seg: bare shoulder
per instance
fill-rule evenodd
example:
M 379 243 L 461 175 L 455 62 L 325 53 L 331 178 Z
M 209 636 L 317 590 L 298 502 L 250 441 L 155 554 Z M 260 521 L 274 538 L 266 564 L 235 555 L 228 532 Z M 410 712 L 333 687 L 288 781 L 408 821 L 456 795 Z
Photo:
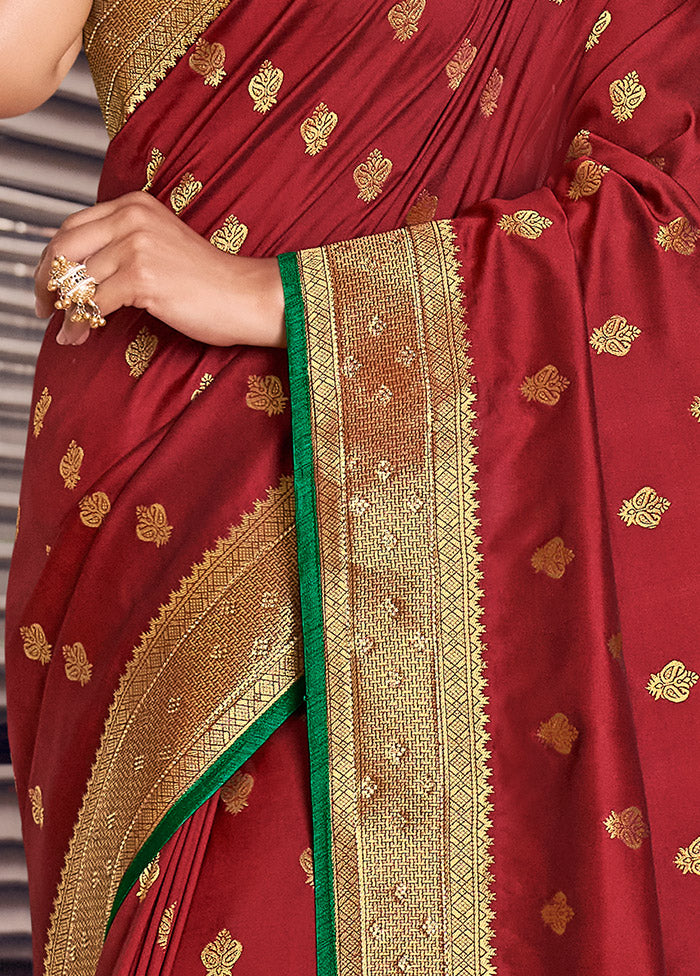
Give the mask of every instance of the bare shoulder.
M 92 0 L 62 0 L 59 6 L 55 0 L 0 0 L 0 22 L 4 25 L 0 37 L 0 117 L 17 115 L 35 108 L 53 94 L 74 62 L 82 44 L 82 30 L 92 7 Z

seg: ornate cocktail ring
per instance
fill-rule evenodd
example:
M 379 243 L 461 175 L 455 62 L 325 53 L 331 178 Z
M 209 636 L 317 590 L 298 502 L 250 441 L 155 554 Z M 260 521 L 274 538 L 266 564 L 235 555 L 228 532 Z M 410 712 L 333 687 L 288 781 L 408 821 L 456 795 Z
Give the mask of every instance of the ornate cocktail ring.
M 58 291 L 58 298 L 55 303 L 55 308 L 67 310 L 73 305 L 76 309 L 70 317 L 73 322 L 89 321 L 91 329 L 105 325 L 105 320 L 94 298 L 97 282 L 88 272 L 84 264 L 73 262 L 62 255 L 57 255 L 51 263 L 49 280 L 47 287 L 49 291 Z

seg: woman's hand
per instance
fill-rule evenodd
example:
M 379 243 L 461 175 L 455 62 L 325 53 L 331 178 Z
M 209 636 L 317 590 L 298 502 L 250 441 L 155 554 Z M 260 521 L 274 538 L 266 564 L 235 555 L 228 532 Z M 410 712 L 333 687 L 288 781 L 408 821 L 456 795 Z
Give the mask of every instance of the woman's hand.
M 214 345 L 242 344 L 281 347 L 286 345 L 284 322 L 284 297 L 276 258 L 243 258 L 220 251 L 180 220 L 174 213 L 147 193 L 137 191 L 70 215 L 46 248 L 35 273 L 36 312 L 41 318 L 52 314 L 56 295 L 47 289 L 52 259 L 61 253 L 71 261 L 84 263 L 97 284 L 95 299 L 104 317 L 122 306 L 142 308 L 175 329 L 195 340 Z M 71 323 L 69 309 L 56 340 L 61 344 L 80 344 L 86 341 L 91 329 L 83 322 Z

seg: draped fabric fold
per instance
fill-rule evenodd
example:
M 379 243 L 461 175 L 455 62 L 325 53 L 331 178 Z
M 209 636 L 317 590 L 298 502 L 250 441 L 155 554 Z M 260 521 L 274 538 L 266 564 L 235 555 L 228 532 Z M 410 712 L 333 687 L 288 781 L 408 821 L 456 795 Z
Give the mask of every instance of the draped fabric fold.
M 53 320 L 39 361 L 8 610 L 8 687 L 12 745 L 28 857 L 37 971 L 53 976 L 293 973 L 323 976 L 521 976 L 566 972 L 653 976 L 692 976 L 700 949 L 694 920 L 700 862 L 700 798 L 691 746 L 700 731 L 697 546 L 700 347 L 694 332 L 700 293 L 699 81 L 694 61 L 700 18 L 696 3 L 673 0 L 602 12 L 591 2 L 424 3 L 318 5 L 303 1 L 167 4 L 159 14 L 125 0 L 95 3 L 86 39 L 112 135 L 99 198 L 144 188 L 223 251 L 281 257 L 290 360 L 280 350 L 202 347 L 135 309 L 121 309 L 84 347 L 56 349 Z

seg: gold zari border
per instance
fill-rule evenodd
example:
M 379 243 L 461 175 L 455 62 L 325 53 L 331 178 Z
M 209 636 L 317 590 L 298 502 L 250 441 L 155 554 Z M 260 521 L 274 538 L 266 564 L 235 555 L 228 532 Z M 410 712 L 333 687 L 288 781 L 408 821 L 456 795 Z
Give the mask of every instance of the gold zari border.
M 493 973 L 489 766 L 482 630 L 473 376 L 467 352 L 457 249 L 451 223 L 438 222 L 300 253 L 299 267 L 306 314 L 325 639 L 332 848 L 338 976 L 378 976 L 391 972 L 409 972 L 414 976 L 486 976 Z
M 125 870 L 167 812 L 294 683 L 302 673 L 293 483 L 287 477 L 211 550 L 207 552 L 149 626 L 126 669 L 113 701 L 66 858 L 49 928 L 44 976 L 94 976 L 111 908 Z
M 197 38 L 228 4 L 231 0 L 95 0 L 84 29 L 84 48 L 89 61 L 105 123 L 110 137 L 114 137 L 138 104 L 144 101 Z

